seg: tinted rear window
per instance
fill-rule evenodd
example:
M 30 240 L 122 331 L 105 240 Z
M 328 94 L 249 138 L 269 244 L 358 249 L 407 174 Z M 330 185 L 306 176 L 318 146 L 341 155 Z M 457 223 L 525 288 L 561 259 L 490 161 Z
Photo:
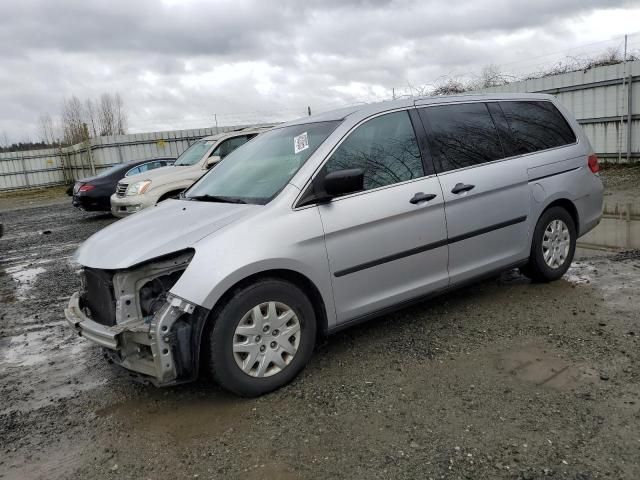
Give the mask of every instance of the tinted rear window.
M 467 167 L 504 158 L 504 155 L 497 130 L 485 103 L 468 103 L 431 107 L 420 109 L 420 115 L 427 128 L 429 140 L 429 144 L 437 170 L 441 172 Z
M 575 135 L 568 123 L 552 103 L 545 101 L 501 101 L 500 104 L 514 139 L 518 154 L 523 154 L 570 144 L 576 141 Z

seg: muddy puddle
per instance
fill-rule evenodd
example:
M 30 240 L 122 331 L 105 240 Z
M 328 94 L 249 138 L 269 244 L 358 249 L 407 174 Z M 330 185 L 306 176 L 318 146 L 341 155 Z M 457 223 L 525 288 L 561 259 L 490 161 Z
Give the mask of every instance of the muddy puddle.
M 5 268 L 5 272 L 13 279 L 17 286 L 14 296 L 19 300 L 26 300 L 28 297 L 28 293 L 33 286 L 38 276 L 46 272 L 45 265 L 52 262 L 54 260 L 38 260 L 33 262 L 20 264 L 10 267 Z
M 148 390 L 149 398 L 140 398 L 109 406 L 96 412 L 97 417 L 104 417 L 124 425 L 142 435 L 160 436 L 164 438 L 170 438 L 178 444 L 191 441 L 199 437 L 245 431 L 251 425 L 251 417 L 255 414 L 257 401 L 238 398 L 223 392 L 207 392 L 205 397 L 186 395 L 182 395 L 179 401 L 167 392 L 178 393 L 173 390 Z
M 619 250 L 640 249 L 640 202 L 631 202 L 617 203 L 604 203 L 603 214 L 600 224 L 596 228 L 579 239 L 578 246 L 585 248 Z
M 592 383 L 598 380 L 598 372 L 586 365 L 574 364 L 563 358 L 559 354 L 555 354 L 537 345 L 526 345 L 502 355 L 496 362 L 498 370 L 508 374 L 520 381 L 531 383 L 539 387 L 545 387 L 563 390 L 568 390 L 574 388 L 583 383 Z

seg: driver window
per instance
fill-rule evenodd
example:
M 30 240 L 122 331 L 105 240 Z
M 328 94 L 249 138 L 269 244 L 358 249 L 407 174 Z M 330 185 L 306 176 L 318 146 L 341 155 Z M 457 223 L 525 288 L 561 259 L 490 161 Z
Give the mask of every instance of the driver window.
M 424 176 L 423 166 L 420 153 L 408 112 L 401 111 L 379 116 L 358 127 L 336 150 L 326 164 L 326 173 L 338 170 L 360 168 L 364 170 L 364 189 L 368 190 L 393 184 Z
M 228 139 L 224 141 L 216 147 L 210 156 L 220 156 L 221 159 L 225 157 L 237 148 L 247 142 L 249 138 L 246 136 L 240 136 Z
M 135 175 L 141 172 L 140 167 L 135 167 L 128 171 L 125 176 L 130 176 Z

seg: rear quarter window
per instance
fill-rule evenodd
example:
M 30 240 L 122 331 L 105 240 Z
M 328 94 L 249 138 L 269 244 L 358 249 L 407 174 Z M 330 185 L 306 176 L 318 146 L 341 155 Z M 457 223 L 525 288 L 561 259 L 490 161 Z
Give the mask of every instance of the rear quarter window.
M 502 101 L 499 102 L 510 130 L 517 153 L 522 154 L 548 149 L 575 143 L 576 139 L 575 134 L 563 116 L 551 102 L 545 101 Z

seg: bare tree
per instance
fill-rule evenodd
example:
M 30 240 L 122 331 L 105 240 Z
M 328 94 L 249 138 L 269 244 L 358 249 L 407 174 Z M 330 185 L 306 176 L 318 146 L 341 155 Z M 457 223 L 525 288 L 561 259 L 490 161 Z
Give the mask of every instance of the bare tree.
M 90 136 L 94 137 L 98 137 L 99 125 L 99 105 L 94 100 L 90 99 L 86 99 L 84 106 L 84 112 L 89 131 Z
M 70 144 L 79 143 L 85 140 L 85 133 L 83 125 L 84 122 L 83 107 L 79 97 L 73 96 L 63 101 L 62 116 L 63 134 L 65 143 Z
M 63 105 L 61 119 L 64 141 L 68 144 L 78 143 L 86 140 L 88 136 L 93 137 L 126 133 L 127 125 L 127 118 L 122 97 L 118 94 L 103 93 L 98 100 L 88 98 L 83 103 L 78 97 L 74 96 L 64 100 Z M 83 124 L 87 125 L 86 132 Z
M 50 145 L 55 143 L 56 135 L 56 131 L 52 117 L 49 113 L 45 113 L 40 116 L 38 122 L 39 127 L 39 131 L 41 139 L 44 143 Z
M 115 93 L 114 100 L 115 115 L 116 121 L 115 126 L 116 128 L 113 134 L 125 134 L 127 129 L 127 125 L 128 121 L 122 98 L 119 93 Z
M 509 79 L 502 73 L 499 66 L 494 64 L 489 64 L 491 65 L 484 66 L 481 71 L 479 77 L 477 81 L 477 88 L 486 88 L 505 85 L 505 84 L 509 83 Z
M 1 136 L 0 137 L 0 145 L 4 148 L 8 148 L 10 145 L 9 137 L 8 136 L 6 132 L 7 131 L 3 131 Z
M 434 96 L 451 95 L 460 94 L 465 92 L 471 89 L 469 85 L 455 79 L 450 78 L 443 81 L 431 91 L 430 95 Z
M 107 93 L 103 93 L 100 98 L 99 109 L 100 131 L 100 135 L 110 135 L 114 133 L 116 120 L 115 117 L 115 109 L 113 97 Z

